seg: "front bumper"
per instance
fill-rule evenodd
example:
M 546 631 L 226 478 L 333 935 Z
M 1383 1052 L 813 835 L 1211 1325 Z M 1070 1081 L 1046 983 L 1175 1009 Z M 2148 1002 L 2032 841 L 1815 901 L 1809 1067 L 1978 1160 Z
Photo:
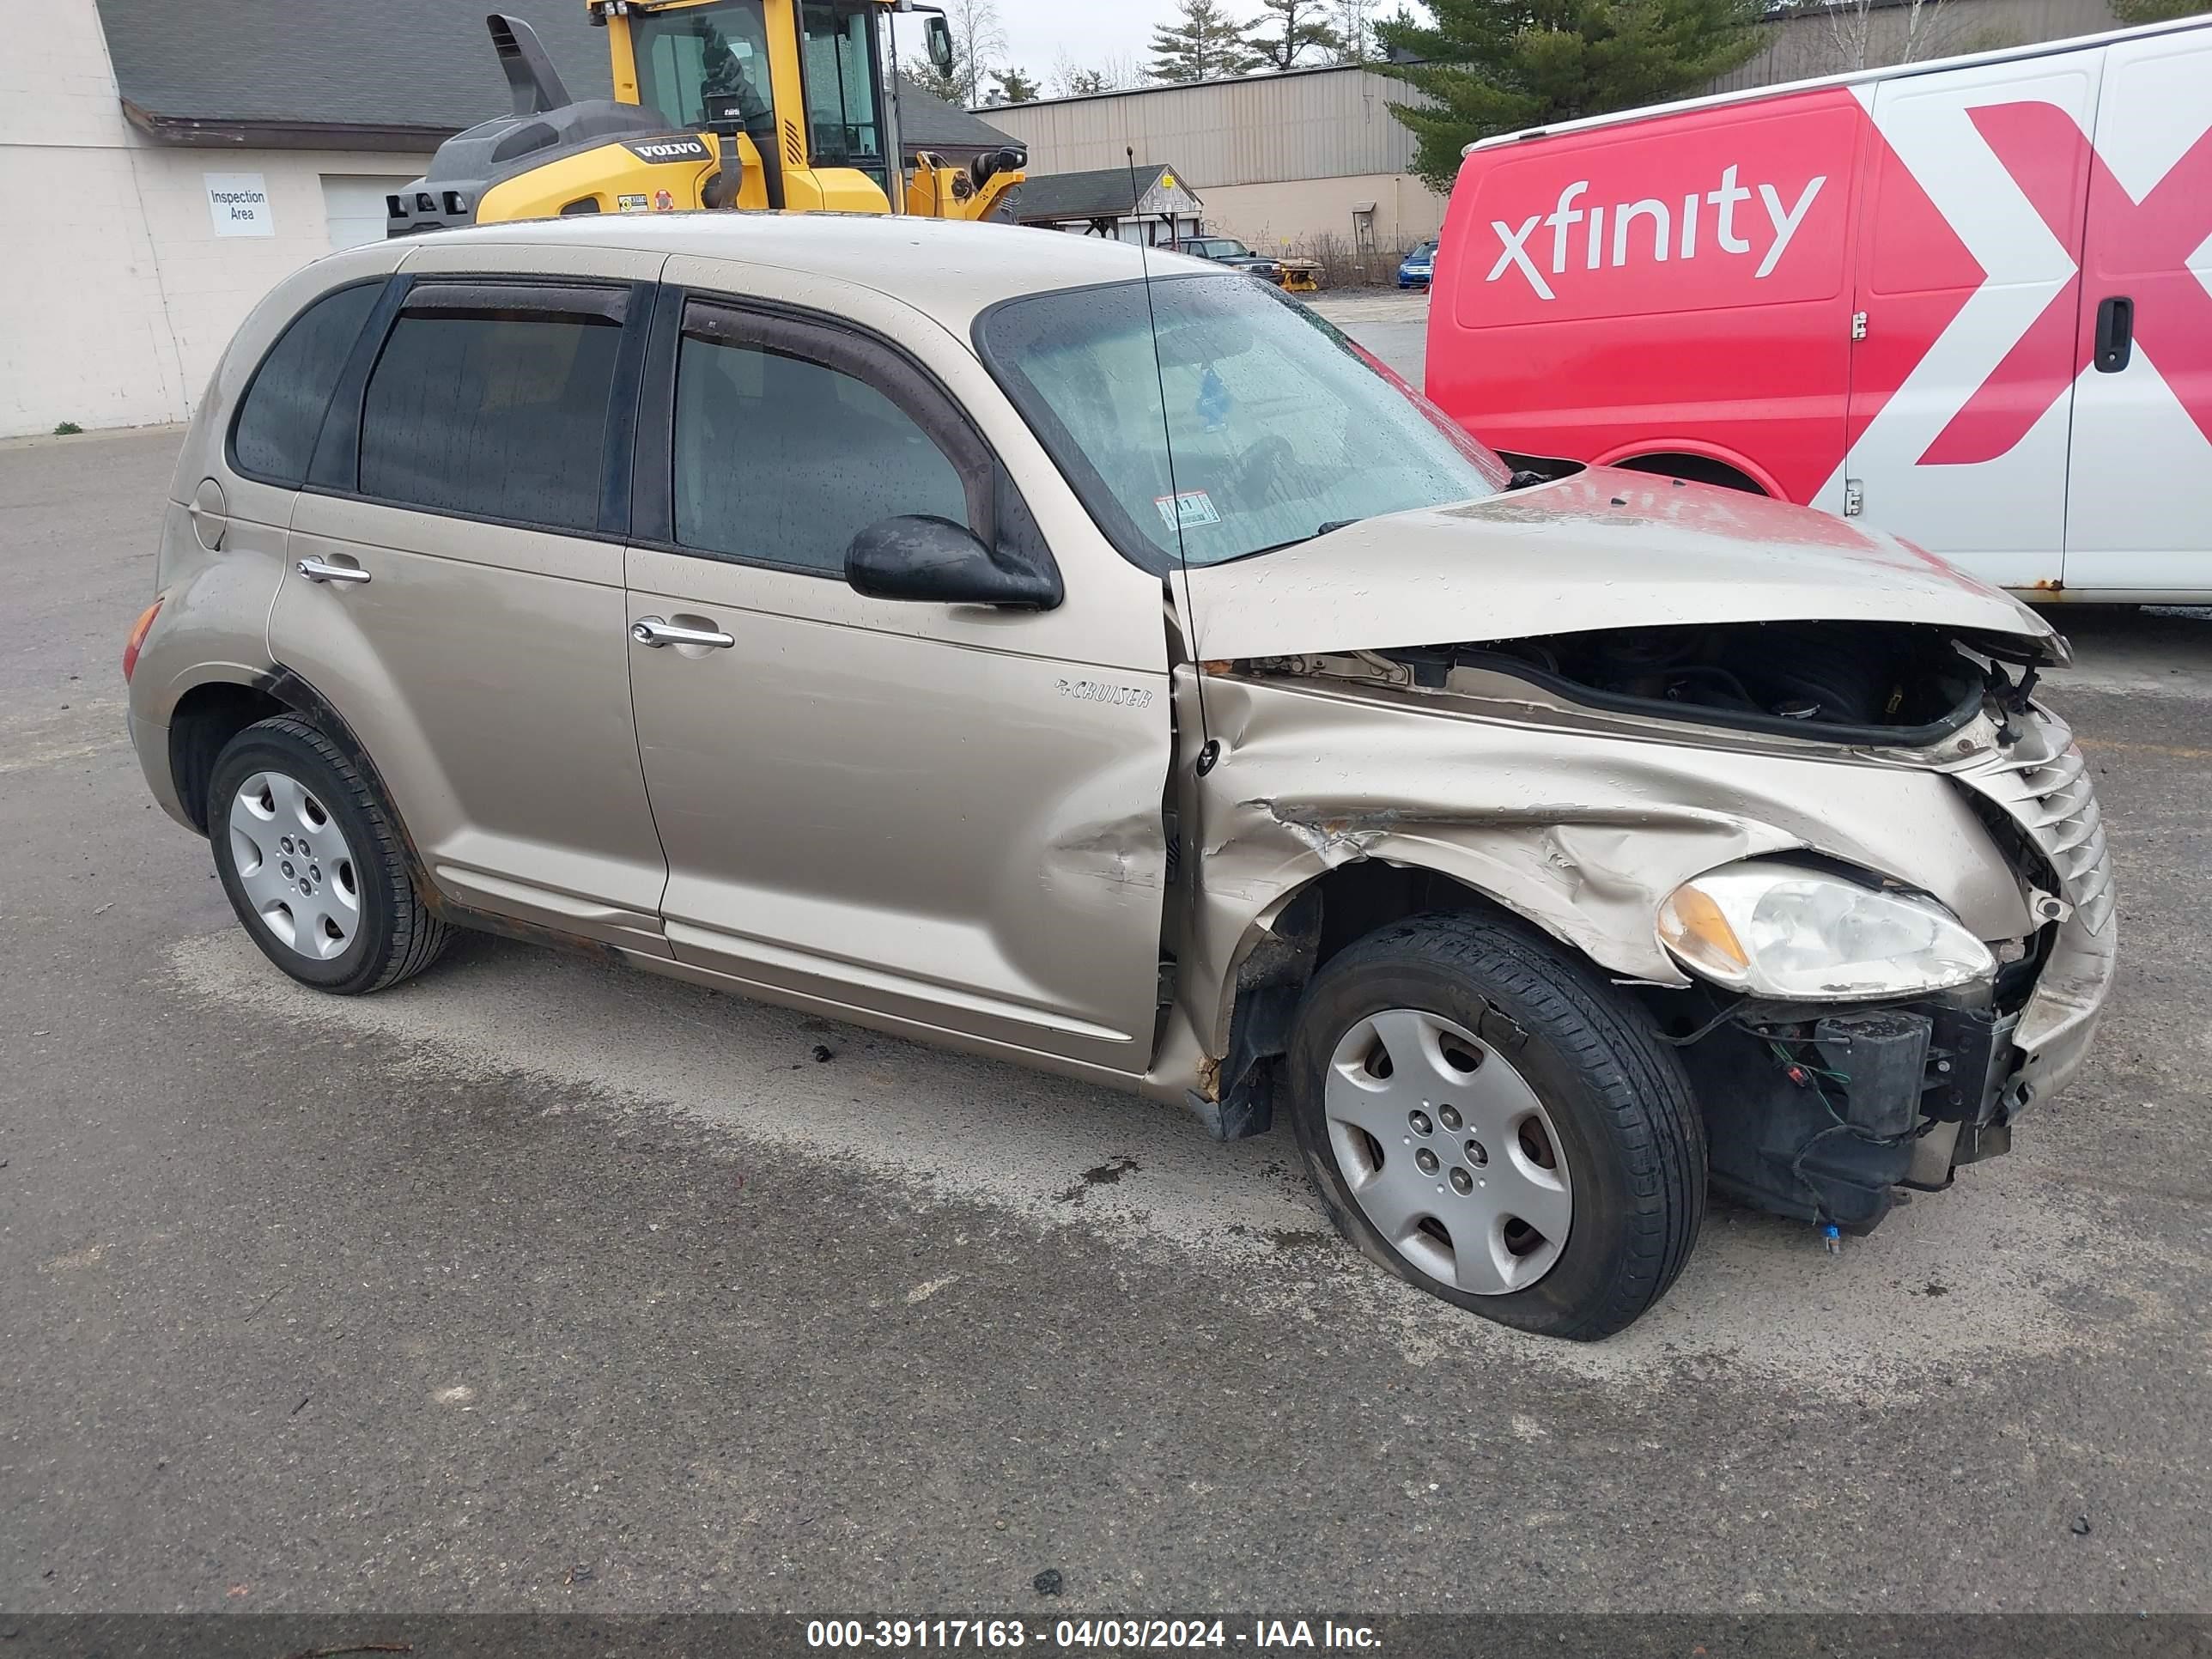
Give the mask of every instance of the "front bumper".
M 2022 719 L 2014 744 L 1984 765 L 1954 775 L 2045 913 L 2055 915 L 2055 933 L 2014 1039 L 2022 1055 L 2023 1102 L 2050 1097 L 2072 1079 L 2085 1061 L 2115 974 L 2118 944 L 2114 876 L 2101 818 L 2085 758 L 2065 722 L 2039 705 Z
M 2042 926 L 1991 983 L 1918 1000 L 1838 1007 L 1741 1003 L 1722 1031 L 1684 1051 L 1706 1116 L 1713 1185 L 1763 1209 L 1863 1232 L 1883 1218 L 1899 1186 L 1932 1191 L 1948 1185 L 1957 1167 L 2008 1152 L 2014 1121 L 2030 1108 L 2049 1103 L 2083 1067 L 2113 981 L 2118 949 L 2112 876 L 2099 810 L 2080 750 L 2063 722 L 2041 708 L 2019 719 L 2014 740 L 1983 765 L 1951 775 L 2014 870 Z

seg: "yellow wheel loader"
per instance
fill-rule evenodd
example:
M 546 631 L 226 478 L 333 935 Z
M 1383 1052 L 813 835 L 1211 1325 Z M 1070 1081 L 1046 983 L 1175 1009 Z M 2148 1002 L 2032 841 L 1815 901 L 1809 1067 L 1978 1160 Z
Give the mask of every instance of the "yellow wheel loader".
M 498 13 L 486 21 L 514 100 L 511 112 L 459 132 L 439 149 L 425 177 L 387 200 L 389 236 L 463 225 L 584 214 L 732 208 L 873 213 L 899 211 L 933 218 L 988 219 L 1024 176 L 1025 153 L 1012 148 L 986 154 L 963 168 L 924 151 L 905 167 L 895 95 L 887 95 L 877 70 L 891 14 L 925 12 L 930 55 L 941 69 L 951 63 L 951 38 L 941 11 L 906 0 L 589 0 L 590 17 L 608 32 L 615 99 L 573 100 L 528 23 Z

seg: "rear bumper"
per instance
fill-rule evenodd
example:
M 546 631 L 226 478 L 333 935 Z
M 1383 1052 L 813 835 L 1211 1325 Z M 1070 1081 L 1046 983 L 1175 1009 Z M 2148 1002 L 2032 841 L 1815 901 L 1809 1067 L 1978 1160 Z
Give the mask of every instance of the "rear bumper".
M 126 730 L 150 793 L 162 810 L 180 825 L 199 834 L 198 827 L 192 823 L 179 797 L 170 757 L 170 727 L 148 720 L 134 713 L 126 714 Z

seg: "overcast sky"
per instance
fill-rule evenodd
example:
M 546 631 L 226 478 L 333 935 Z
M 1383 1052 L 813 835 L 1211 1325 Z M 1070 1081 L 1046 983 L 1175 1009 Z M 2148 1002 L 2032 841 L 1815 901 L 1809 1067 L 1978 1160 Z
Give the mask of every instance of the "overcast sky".
M 1063 51 L 1080 67 L 1120 55 L 1145 60 L 1154 27 L 1176 13 L 1172 0 L 995 0 L 1006 27 L 1012 61 L 1034 76 L 1047 78 L 1058 55 Z M 1231 10 L 1256 10 L 1232 6 Z
M 1113 61 L 1140 70 L 1149 64 L 1153 31 L 1178 15 L 1176 0 L 994 0 L 1006 40 L 1007 52 L 993 67 L 1010 63 L 1039 82 L 1050 96 L 1056 63 L 1064 55 L 1076 69 L 1098 67 Z M 1232 18 L 1248 21 L 1262 15 L 1258 0 L 1225 0 L 1224 9 Z M 920 50 L 920 20 L 909 17 L 899 26 L 902 50 Z M 1399 9 L 1394 1 L 1374 7 L 1377 16 Z M 951 10 L 955 0 L 936 0 Z
M 1034 78 L 1048 84 L 1056 59 L 1064 52 L 1079 69 L 1121 57 L 1140 65 L 1147 60 L 1153 28 L 1176 13 L 1174 0 L 995 0 L 1008 42 L 1007 59 Z M 908 19 L 899 26 L 902 52 L 920 48 L 919 20 Z M 1256 12 L 1257 6 L 1232 6 L 1231 10 Z

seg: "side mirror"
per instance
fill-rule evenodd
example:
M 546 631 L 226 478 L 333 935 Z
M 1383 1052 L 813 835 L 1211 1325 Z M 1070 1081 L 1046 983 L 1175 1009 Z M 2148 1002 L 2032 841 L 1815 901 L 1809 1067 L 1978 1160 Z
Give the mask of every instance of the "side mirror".
M 1046 610 L 1055 608 L 1065 596 L 1061 578 L 1047 553 L 1033 560 L 1010 548 L 994 556 L 969 528 L 938 516 L 913 515 L 887 518 L 861 531 L 849 544 L 846 558 L 846 578 L 854 590 L 872 598 L 953 605 L 988 605 Z
M 927 54 L 931 62 L 940 75 L 949 76 L 953 72 L 956 53 L 953 35 L 945 15 L 933 14 L 928 16 L 925 26 Z

